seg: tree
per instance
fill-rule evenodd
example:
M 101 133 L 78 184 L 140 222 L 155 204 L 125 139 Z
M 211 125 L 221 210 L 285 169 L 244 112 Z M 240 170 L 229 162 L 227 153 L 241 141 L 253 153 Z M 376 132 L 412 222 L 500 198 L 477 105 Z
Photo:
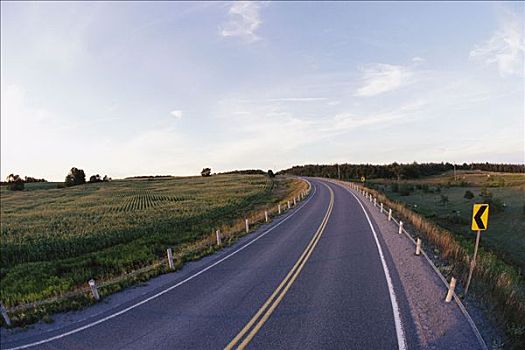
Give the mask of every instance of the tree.
M 270 178 L 274 178 L 275 176 L 274 172 L 270 169 L 269 171 L 268 169 L 268 175 Z
M 201 176 L 205 177 L 210 176 L 211 176 L 211 169 L 209 168 L 204 168 L 201 172 Z
M 83 184 L 87 183 L 86 182 L 85 178 L 86 178 L 84 171 L 82 169 L 78 169 L 75 167 L 73 167 L 68 174 L 65 179 L 65 185 L 68 187 Z
M 464 197 L 465 199 L 469 199 L 469 200 L 474 198 L 474 196 L 473 192 L 469 191 L 471 190 L 466 190 L 465 195 L 464 193 Z
M 25 187 L 23 179 L 18 175 L 10 174 L 7 178 L 8 188 L 13 191 L 19 191 L 24 190 L 24 186 Z
M 97 175 L 92 175 L 89 180 L 90 183 L 101 182 L 102 182 L 102 180 L 99 174 L 95 174 Z

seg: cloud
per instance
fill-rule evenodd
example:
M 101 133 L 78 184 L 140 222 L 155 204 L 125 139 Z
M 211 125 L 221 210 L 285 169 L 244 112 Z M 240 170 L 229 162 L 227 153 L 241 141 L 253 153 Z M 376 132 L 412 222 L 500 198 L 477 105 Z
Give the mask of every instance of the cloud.
M 366 97 L 373 96 L 395 90 L 411 82 L 413 74 L 408 68 L 399 65 L 381 64 L 370 64 L 363 69 L 362 86 L 356 90 L 355 96 L 362 96 Z
M 259 2 L 243 1 L 239 1 L 233 3 L 229 10 L 229 21 L 221 28 L 221 35 L 224 37 L 239 37 L 251 42 L 259 40 L 256 32 L 262 22 L 260 18 L 260 10 L 261 6 Z
M 499 29 L 493 34 L 491 38 L 484 42 L 483 44 L 477 45 L 470 52 L 470 59 L 483 62 L 487 65 L 497 64 L 500 75 L 502 76 L 523 74 L 523 64 L 525 47 L 523 33 L 523 24 L 517 16 L 512 14 L 506 14 Z
M 290 98 L 280 98 L 270 99 L 267 101 L 272 102 L 307 102 L 320 101 L 324 101 L 328 99 L 324 97 L 292 97 Z
M 412 58 L 412 62 L 416 63 L 417 64 L 424 62 L 425 62 L 425 59 L 421 57 L 417 56 L 416 56 Z
M 181 119 L 183 115 L 183 112 L 180 110 L 174 110 L 170 112 L 171 115 L 177 119 Z

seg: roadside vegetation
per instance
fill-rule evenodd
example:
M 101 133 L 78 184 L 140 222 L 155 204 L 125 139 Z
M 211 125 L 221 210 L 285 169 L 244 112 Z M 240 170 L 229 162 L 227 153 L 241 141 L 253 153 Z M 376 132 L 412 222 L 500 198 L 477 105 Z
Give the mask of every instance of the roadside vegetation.
M 135 179 L 88 183 L 65 188 L 51 186 L 12 192 L 2 185 L 1 194 L 0 299 L 10 311 L 14 325 L 22 325 L 42 318 L 47 319 L 50 312 L 77 308 L 92 302 L 85 283 L 92 277 L 100 283 L 102 297 L 126 286 L 166 271 L 165 256 L 167 248 L 173 248 L 177 269 L 186 261 L 198 258 L 215 250 L 214 230 L 219 229 L 225 234 L 224 244 L 230 244 L 243 232 L 244 224 L 239 220 L 249 216 L 251 222 L 260 221 L 261 210 L 306 190 L 304 181 L 280 177 L 275 179 L 262 175 L 234 175 L 176 178 L 168 177 Z M 28 304 L 34 303 L 34 307 L 28 308 Z

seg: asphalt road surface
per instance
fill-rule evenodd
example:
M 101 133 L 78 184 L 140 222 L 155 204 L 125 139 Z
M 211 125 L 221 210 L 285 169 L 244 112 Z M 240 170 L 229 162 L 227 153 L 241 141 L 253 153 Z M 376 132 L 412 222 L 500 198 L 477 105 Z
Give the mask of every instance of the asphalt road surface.
M 285 215 L 281 216 L 226 251 L 213 257 L 200 270 L 174 274 L 171 282 L 149 294 L 89 319 L 43 334 L 2 344 L 3 348 L 29 347 L 48 349 L 239 349 L 404 349 L 417 342 L 410 326 L 409 314 L 388 256 L 374 230 L 373 220 L 360 203 L 349 191 L 332 183 L 311 179 L 312 189 L 309 198 Z

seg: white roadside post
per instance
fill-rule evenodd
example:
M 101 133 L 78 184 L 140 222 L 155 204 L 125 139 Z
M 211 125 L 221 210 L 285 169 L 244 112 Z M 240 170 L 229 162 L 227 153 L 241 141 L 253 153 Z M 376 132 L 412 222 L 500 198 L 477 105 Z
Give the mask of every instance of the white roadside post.
M 293 198 L 293 204 L 295 208 L 296 205 L 296 197 Z
M 380 203 L 380 212 L 383 213 L 383 203 Z
M 450 283 L 448 291 L 446 297 L 445 302 L 449 303 L 451 301 L 454 294 L 454 290 L 456 285 L 456 279 L 453 277 L 452 276 Z
M 399 226 L 399 230 L 398 232 L 400 235 L 403 231 L 403 223 L 400 219 Z
M 216 230 L 216 237 L 217 245 L 220 246 L 221 246 L 222 242 L 221 239 L 220 230 Z
M 269 211 L 265 210 L 265 222 L 268 222 L 268 212 Z
M 88 282 L 89 285 L 93 296 L 96 301 L 100 300 L 100 296 L 97 288 L 96 283 L 94 279 L 90 279 Z
M 420 255 L 421 251 L 421 240 L 418 236 L 416 243 L 416 250 L 415 255 L 418 256 Z
M 6 309 L 2 303 L 0 301 L 0 311 L 4 320 L 7 325 L 7 326 L 11 326 L 11 321 L 9 317 Z
M 281 214 L 281 206 L 282 205 L 278 204 L 278 214 Z
M 378 206 L 377 205 L 377 198 L 374 198 L 374 207 Z
M 287 201 L 287 208 L 290 209 L 291 207 L 290 201 Z
M 391 221 L 392 217 L 392 210 L 390 207 L 388 217 L 388 221 Z
M 369 199 L 370 202 L 372 202 L 373 198 L 372 194 L 370 194 Z
M 249 223 L 248 219 L 245 219 L 245 223 L 246 233 L 250 232 L 249 231 Z
M 169 269 L 173 270 L 174 269 L 173 254 L 172 250 L 173 249 L 169 248 L 167 250 L 167 257 Z

